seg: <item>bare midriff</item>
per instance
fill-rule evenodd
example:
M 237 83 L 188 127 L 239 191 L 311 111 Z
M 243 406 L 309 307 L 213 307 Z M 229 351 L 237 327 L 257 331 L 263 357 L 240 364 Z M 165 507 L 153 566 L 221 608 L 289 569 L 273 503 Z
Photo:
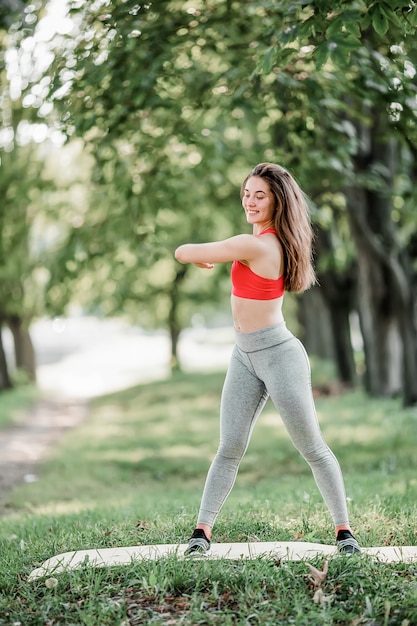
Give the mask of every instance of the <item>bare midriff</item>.
M 234 327 L 236 331 L 245 333 L 255 331 L 264 328 L 272 326 L 283 321 L 282 307 L 284 296 L 271 300 L 254 300 L 231 295 L 231 305 Z

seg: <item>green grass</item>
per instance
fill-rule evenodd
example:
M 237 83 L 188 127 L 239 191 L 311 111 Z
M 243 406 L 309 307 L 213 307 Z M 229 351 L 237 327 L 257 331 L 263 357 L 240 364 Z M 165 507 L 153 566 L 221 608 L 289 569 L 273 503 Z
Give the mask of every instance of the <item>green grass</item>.
M 40 394 L 35 385 L 31 384 L 18 384 L 12 389 L 1 392 L 0 399 L 0 429 L 20 422 L 26 417 L 28 408 L 31 404 L 39 398 Z
M 50 556 L 71 550 L 129 545 L 185 542 L 194 525 L 206 471 L 217 446 L 219 397 L 223 373 L 176 375 L 173 379 L 147 384 L 94 401 L 88 421 L 66 435 L 39 470 L 39 481 L 16 488 L 3 504 L 0 522 L 0 625 L 45 626 L 60 625 L 135 626 L 139 624 L 231 624 L 362 625 L 417 625 L 417 564 L 384 564 L 369 558 L 330 558 L 328 575 L 323 587 L 322 603 L 316 603 L 306 563 L 259 559 L 252 561 L 182 561 L 171 557 L 155 562 L 138 562 L 128 566 L 102 569 L 86 568 L 56 575 L 57 585 L 49 589 L 44 578 L 29 583 L 28 574 Z M 417 409 L 403 410 L 397 400 L 370 400 L 358 391 L 316 400 L 324 435 L 336 454 L 344 472 L 352 524 L 362 545 L 415 545 L 415 528 L 417 492 Z M 216 523 L 214 541 L 306 541 L 334 543 L 332 523 L 305 462 L 296 454 L 273 407 L 269 403 L 258 423 L 235 486 Z M 322 558 L 309 561 L 321 568 Z

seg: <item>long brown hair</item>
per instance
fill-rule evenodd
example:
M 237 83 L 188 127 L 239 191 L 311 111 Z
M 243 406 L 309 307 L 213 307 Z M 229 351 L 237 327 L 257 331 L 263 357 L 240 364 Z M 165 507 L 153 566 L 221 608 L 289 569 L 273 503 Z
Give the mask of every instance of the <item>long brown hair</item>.
M 243 182 L 241 192 L 242 198 L 247 180 L 254 176 L 263 178 L 268 184 L 275 198 L 275 211 L 274 222 L 283 251 L 284 257 L 284 272 L 285 290 L 295 292 L 303 292 L 316 282 L 315 272 L 312 263 L 312 245 L 314 236 L 311 224 L 309 209 L 305 195 L 296 181 L 283 167 L 270 163 L 261 163 L 254 167 Z

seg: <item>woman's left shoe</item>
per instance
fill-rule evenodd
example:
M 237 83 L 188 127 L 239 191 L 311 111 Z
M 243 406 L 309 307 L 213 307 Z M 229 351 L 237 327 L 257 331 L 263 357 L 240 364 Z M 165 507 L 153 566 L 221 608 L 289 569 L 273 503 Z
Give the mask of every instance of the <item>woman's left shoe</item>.
M 349 555 L 357 554 L 361 553 L 361 549 L 358 542 L 351 532 L 347 530 L 340 530 L 337 535 L 336 541 L 336 545 L 338 550 L 341 554 Z
M 210 541 L 207 537 L 205 533 L 202 529 L 195 529 L 191 537 L 187 548 L 184 553 L 185 556 L 196 554 L 203 554 L 207 552 L 210 548 Z

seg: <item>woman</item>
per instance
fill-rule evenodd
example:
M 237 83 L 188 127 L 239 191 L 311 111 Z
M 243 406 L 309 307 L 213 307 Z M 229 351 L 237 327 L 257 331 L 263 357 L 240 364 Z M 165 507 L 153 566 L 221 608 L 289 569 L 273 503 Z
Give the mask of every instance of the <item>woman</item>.
M 192 263 L 202 268 L 212 269 L 216 263 L 232 262 L 231 276 L 232 286 L 231 304 L 235 333 L 235 344 L 222 393 L 220 419 L 220 444 L 207 476 L 196 527 L 185 554 L 203 553 L 209 550 L 212 531 L 215 520 L 234 484 L 240 462 L 247 448 L 253 428 L 269 396 L 280 414 L 293 444 L 311 467 L 316 483 L 331 514 L 335 525 L 338 551 L 349 555 L 360 552 L 360 546 L 350 530 L 343 479 L 338 461 L 323 439 L 317 419 L 312 393 L 309 361 L 302 344 L 286 327 L 282 312 L 284 291 L 303 292 L 316 282 L 312 262 L 312 231 L 308 208 L 303 192 L 290 174 L 279 165 L 263 163 L 256 166 L 242 183 L 241 196 L 247 222 L 252 225 L 253 234 L 241 234 L 222 241 L 199 244 L 185 244 L 176 249 L 175 258 L 182 263 Z

